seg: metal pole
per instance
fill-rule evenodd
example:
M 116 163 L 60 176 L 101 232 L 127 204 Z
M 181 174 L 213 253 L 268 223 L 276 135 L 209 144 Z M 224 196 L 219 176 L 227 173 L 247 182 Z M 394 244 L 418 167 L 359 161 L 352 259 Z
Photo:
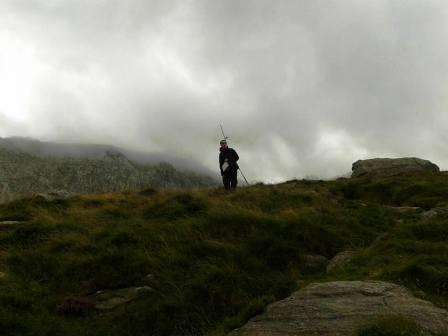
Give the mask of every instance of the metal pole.
M 248 186 L 249 184 L 243 173 L 241 169 L 239 168 L 240 171 L 243 177 L 247 184 Z

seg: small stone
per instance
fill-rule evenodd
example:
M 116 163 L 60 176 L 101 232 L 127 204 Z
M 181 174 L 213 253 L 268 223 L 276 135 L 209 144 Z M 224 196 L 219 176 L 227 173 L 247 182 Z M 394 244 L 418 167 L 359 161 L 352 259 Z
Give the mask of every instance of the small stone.
M 317 271 L 325 268 L 328 263 L 328 259 L 324 256 L 318 255 L 306 254 L 302 256 L 301 257 L 301 261 L 305 269 L 311 271 Z
M 448 207 L 444 206 L 445 207 L 437 207 L 424 212 L 421 215 L 422 217 L 428 219 L 437 216 L 444 215 L 448 215 Z
M 326 269 L 327 273 L 343 269 L 353 258 L 355 254 L 355 251 L 343 251 L 335 256 L 328 264 Z
M 143 287 L 136 287 L 136 291 L 140 293 L 145 293 L 145 292 L 147 293 L 152 291 L 153 289 L 151 287 L 145 286 L 141 286 Z
M 7 229 L 15 227 L 21 225 L 28 223 L 24 221 L 1 221 L 0 224 L 0 230 L 3 229 Z
M 388 233 L 383 233 L 379 234 L 373 243 L 374 244 L 375 244 L 386 239 L 389 236 Z M 402 223 L 401 221 L 400 223 Z
M 59 314 L 70 315 L 84 316 L 94 309 L 95 305 L 90 298 L 85 298 L 81 297 L 77 298 L 71 297 L 67 297 L 69 298 L 65 298 L 62 304 L 58 306 L 57 310 Z
M 140 287 L 132 287 L 114 290 L 104 290 L 98 291 L 93 295 L 89 297 L 95 304 L 95 308 L 101 310 L 106 310 L 113 309 L 118 306 L 136 299 L 142 295 L 144 295 L 153 291 L 152 287 L 144 286 Z
M 412 213 L 421 212 L 424 210 L 420 207 L 413 207 L 409 206 L 395 207 L 389 206 L 386 208 L 388 208 L 402 214 Z

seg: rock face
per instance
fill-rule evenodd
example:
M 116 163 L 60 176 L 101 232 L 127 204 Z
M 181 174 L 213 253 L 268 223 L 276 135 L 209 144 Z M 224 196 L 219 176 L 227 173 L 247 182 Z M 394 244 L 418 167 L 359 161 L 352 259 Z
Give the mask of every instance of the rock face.
M 396 159 L 382 158 L 376 158 L 378 159 L 359 160 L 352 164 L 352 177 L 371 176 L 369 177 L 382 176 L 408 175 L 419 174 L 435 174 L 441 172 L 438 166 L 427 160 L 416 158 L 400 158 Z
M 338 336 L 355 336 L 359 330 L 375 320 L 387 317 L 400 316 L 414 320 L 424 331 L 423 335 L 431 335 L 448 330 L 448 311 L 438 308 L 426 301 L 413 297 L 409 291 L 403 287 L 391 283 L 375 281 L 341 281 L 339 282 L 316 283 L 303 288 L 284 300 L 269 305 L 265 313 L 250 320 L 245 326 L 232 332 L 229 336 L 275 336 L 292 335 L 299 336 L 303 335 Z

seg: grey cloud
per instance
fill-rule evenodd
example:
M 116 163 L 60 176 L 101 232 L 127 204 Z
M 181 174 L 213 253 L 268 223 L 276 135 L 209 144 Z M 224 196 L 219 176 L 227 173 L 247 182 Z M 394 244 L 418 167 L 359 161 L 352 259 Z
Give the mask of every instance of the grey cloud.
M 1 2 L 0 30 L 28 43 L 34 50 L 43 70 L 36 83 L 32 107 L 22 134 L 15 127 L 3 126 L 3 133 L 59 140 L 102 142 L 138 150 L 163 151 L 197 160 L 211 169 L 217 169 L 217 144 L 220 137 L 219 123 L 222 122 L 231 136 L 231 144 L 240 152 L 242 167 L 249 179 L 270 181 L 312 175 L 330 177 L 348 172 L 352 161 L 363 157 L 412 155 L 430 159 L 447 167 L 445 143 L 448 117 L 444 110 L 446 105 L 448 6 L 444 1 L 419 1 L 415 0 L 329 1 L 320 0 L 298 1 L 205 1 L 15 1 Z

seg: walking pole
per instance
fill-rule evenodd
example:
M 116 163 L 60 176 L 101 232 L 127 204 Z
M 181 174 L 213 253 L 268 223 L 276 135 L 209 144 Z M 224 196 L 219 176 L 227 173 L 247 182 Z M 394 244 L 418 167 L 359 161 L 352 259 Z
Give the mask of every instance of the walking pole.
M 241 169 L 239 168 L 240 171 L 243 177 L 247 184 L 248 186 L 249 184 L 243 173 Z
M 225 136 L 222 124 L 220 124 L 220 126 L 222 133 L 224 139 L 226 140 L 230 137 Z M 244 179 L 248 186 L 249 184 L 241 169 L 239 168 L 238 167 L 238 171 L 239 169 Z

